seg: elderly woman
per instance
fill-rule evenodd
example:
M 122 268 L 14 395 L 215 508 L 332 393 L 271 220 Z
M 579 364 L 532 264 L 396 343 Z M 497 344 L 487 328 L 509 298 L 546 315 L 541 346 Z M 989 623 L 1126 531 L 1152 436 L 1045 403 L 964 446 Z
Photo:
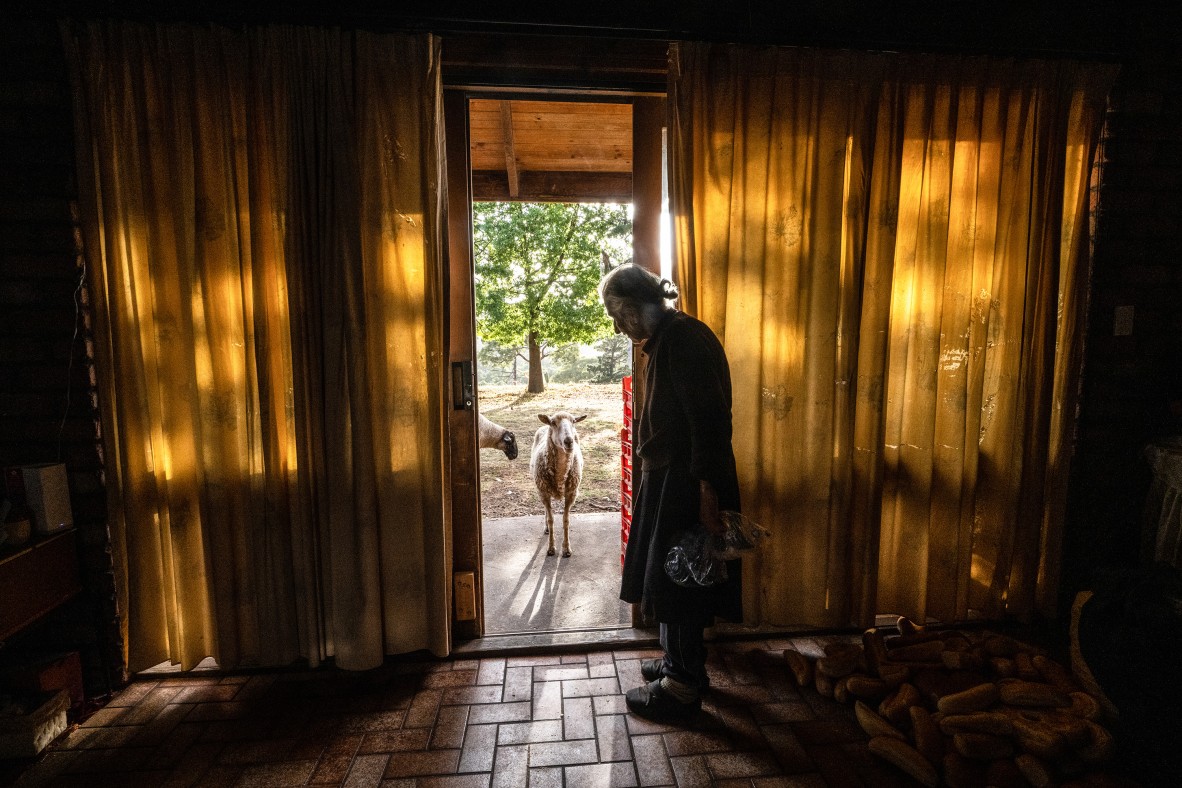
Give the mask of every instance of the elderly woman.
M 631 263 L 610 271 L 600 282 L 600 297 L 618 332 L 628 336 L 646 357 L 644 397 L 634 436 L 640 471 L 631 532 L 624 561 L 621 600 L 641 604 L 646 615 L 658 621 L 664 658 L 643 661 L 642 673 L 647 683 L 625 693 L 630 711 L 654 721 L 675 722 L 692 718 L 700 708 L 700 695 L 707 685 L 704 630 L 717 617 L 741 621 L 739 561 L 728 564 L 728 581 L 711 587 L 682 587 L 672 582 L 663 570 L 666 554 L 687 530 L 701 526 L 714 533 L 725 532 L 719 510 L 739 510 L 739 496 L 732 445 L 731 390 L 729 367 L 721 342 L 704 323 L 671 307 L 678 294 L 674 285 Z

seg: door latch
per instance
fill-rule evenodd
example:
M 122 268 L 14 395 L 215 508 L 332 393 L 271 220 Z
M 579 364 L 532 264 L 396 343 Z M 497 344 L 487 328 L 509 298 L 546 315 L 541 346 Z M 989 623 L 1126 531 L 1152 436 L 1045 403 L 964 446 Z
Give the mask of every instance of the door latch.
M 472 368 L 472 364 L 470 360 L 452 362 L 451 371 L 453 402 L 453 410 L 471 410 L 474 405 L 474 382 Z

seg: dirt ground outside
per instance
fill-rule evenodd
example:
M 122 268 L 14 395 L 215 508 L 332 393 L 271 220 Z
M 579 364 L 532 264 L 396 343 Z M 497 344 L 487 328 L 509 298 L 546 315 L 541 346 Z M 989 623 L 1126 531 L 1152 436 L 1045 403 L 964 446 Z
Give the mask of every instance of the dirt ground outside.
M 619 435 L 623 424 L 622 383 L 605 384 L 585 383 L 549 384 L 545 392 L 535 395 L 526 393 L 524 384 L 506 385 L 480 385 L 479 390 L 479 411 L 489 418 L 515 433 L 519 449 L 519 456 L 511 462 L 501 452 L 489 449 L 480 450 L 481 509 L 483 517 L 508 517 L 543 514 L 544 510 L 529 474 L 529 459 L 534 434 L 541 425 L 537 414 L 564 410 L 576 416 L 586 414 L 587 418 L 577 425 L 584 459 L 584 469 L 580 491 L 572 512 L 601 512 L 618 511 L 620 506 L 621 452 Z M 560 518 L 561 508 L 555 512 Z

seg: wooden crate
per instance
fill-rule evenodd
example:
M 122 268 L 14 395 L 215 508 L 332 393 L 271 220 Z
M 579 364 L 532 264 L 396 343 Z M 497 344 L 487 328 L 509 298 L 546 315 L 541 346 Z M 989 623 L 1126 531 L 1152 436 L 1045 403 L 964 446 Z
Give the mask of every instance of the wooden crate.
M 62 690 L 53 693 L 40 693 L 28 696 L 23 705 L 28 709 L 27 713 L 19 714 L 0 713 L 0 759 L 15 758 L 30 758 L 37 755 L 67 728 L 67 711 L 70 704 L 69 692 Z

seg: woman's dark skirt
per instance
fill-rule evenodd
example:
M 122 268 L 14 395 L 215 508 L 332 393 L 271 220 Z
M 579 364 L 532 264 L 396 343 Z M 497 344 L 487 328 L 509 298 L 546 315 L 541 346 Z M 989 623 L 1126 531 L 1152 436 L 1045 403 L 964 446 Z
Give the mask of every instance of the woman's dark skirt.
M 682 587 L 672 582 L 665 573 L 664 564 L 669 548 L 678 541 L 687 529 L 698 527 L 699 482 L 690 476 L 683 465 L 671 465 L 662 468 L 642 471 L 634 503 L 632 524 L 625 556 L 620 597 L 624 602 L 641 603 L 645 616 L 661 623 L 710 626 L 716 617 L 738 622 L 742 620 L 741 564 L 738 560 L 728 562 L 728 581 L 712 587 Z

